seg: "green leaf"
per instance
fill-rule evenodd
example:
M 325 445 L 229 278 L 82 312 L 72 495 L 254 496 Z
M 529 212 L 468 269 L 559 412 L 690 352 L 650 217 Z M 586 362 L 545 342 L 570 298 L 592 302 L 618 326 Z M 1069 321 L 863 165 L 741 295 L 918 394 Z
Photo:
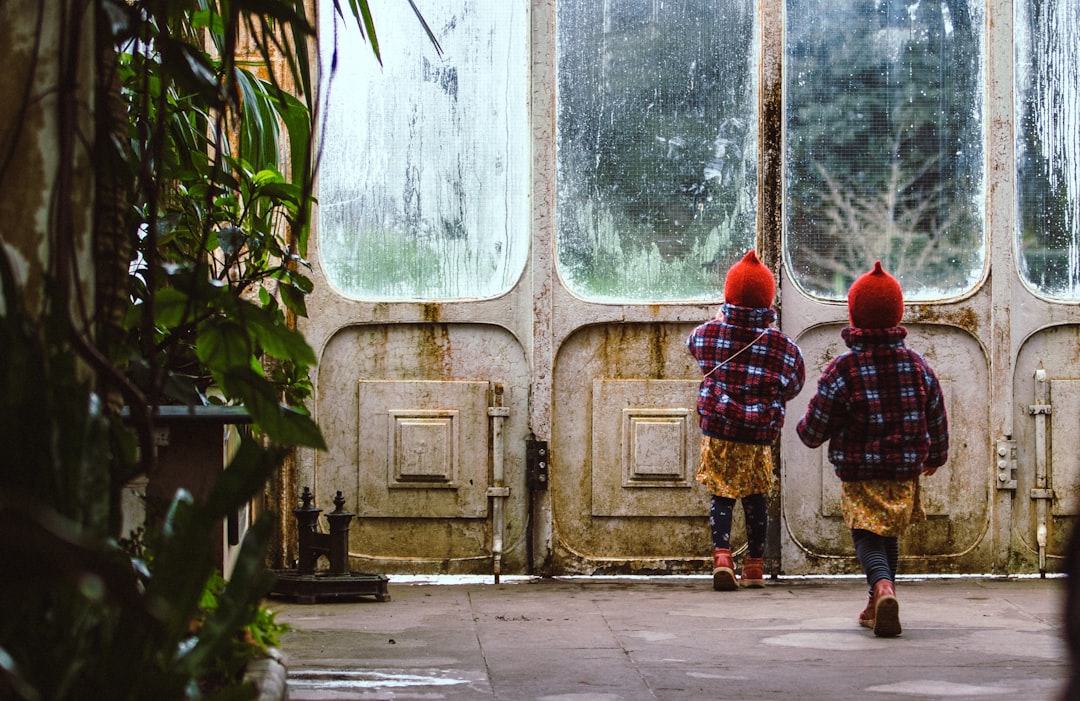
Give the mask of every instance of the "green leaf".
M 299 206 L 301 194 L 299 188 L 294 185 L 278 181 L 259 186 L 258 195 L 270 198 L 275 202 L 291 205 L 293 209 Z
M 301 290 L 306 294 L 312 292 L 314 288 L 313 282 L 304 275 L 299 272 L 294 270 L 289 272 L 289 278 L 294 286 Z M 299 263 L 305 266 L 310 266 L 306 261 L 300 260 Z
M 251 337 L 245 327 L 240 324 L 228 319 L 215 318 L 200 324 L 196 348 L 197 357 L 211 369 L 220 372 L 231 368 L 248 366 L 254 353 Z
M 280 403 L 278 392 L 272 384 L 249 368 L 236 368 L 215 378 L 230 396 L 239 398 L 251 414 L 253 421 L 273 442 L 282 445 L 311 447 L 322 450 L 326 449 L 325 441 L 316 423 L 309 417 Z
M 154 297 L 153 309 L 155 326 L 169 328 L 175 328 L 184 323 L 190 316 L 191 297 L 181 289 L 169 287 L 158 290 Z M 138 306 L 129 310 L 133 312 L 142 312 Z
M 217 244 L 226 255 L 230 255 L 241 249 L 247 239 L 244 231 L 238 227 L 227 225 L 221 227 L 216 233 Z
M 286 451 L 281 447 L 263 448 L 253 437 L 242 435 L 239 447 L 219 477 L 207 500 L 206 509 L 213 518 L 223 518 L 234 512 L 260 493 L 267 480 L 280 465 Z
M 218 13 L 212 13 L 203 9 L 202 11 L 196 11 L 192 13 L 192 26 L 197 27 L 206 28 L 216 35 L 223 35 L 225 30 L 224 23 L 224 18 Z
M 203 509 L 178 499 L 171 505 L 169 527 L 163 530 L 155 544 L 152 576 L 147 585 L 146 596 L 148 605 L 167 625 L 167 637 L 163 647 L 175 650 L 186 633 L 189 622 L 183 613 L 196 610 L 206 581 L 214 570 L 214 564 L 210 549 L 206 547 L 212 536 L 215 523 Z
M 251 179 L 254 184 L 259 187 L 269 186 L 274 183 L 285 183 L 284 178 L 280 173 L 272 169 L 263 168 L 254 174 Z
M 287 308 L 298 316 L 303 317 L 307 317 L 306 300 L 305 293 L 290 284 L 281 284 L 278 288 L 278 292 Z
M 310 154 L 311 144 L 311 114 L 305 104 L 292 95 L 282 94 L 279 98 L 276 113 L 284 125 L 288 138 L 290 149 L 290 160 L 292 165 L 291 182 L 305 187 L 309 186 L 311 162 Z
M 248 316 L 248 329 L 255 337 L 264 351 L 273 357 L 283 360 L 288 360 L 306 366 L 312 366 L 317 362 L 314 352 L 300 333 L 261 313 Z
M 169 36 L 159 36 L 157 44 L 163 55 L 163 65 L 167 65 L 173 80 L 184 89 L 199 95 L 211 104 L 220 104 L 216 70 L 208 55 L 199 49 L 176 40 Z

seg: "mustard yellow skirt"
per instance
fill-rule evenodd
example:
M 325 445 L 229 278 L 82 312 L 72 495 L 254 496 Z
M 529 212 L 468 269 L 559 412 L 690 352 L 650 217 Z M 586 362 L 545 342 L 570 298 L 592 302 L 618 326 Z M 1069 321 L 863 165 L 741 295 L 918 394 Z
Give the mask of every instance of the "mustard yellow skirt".
M 918 478 L 903 481 L 881 480 L 842 482 L 842 513 L 849 528 L 865 530 L 885 537 L 899 537 L 911 525 L 925 520 L 926 516 L 920 501 Z
M 696 479 L 715 495 L 736 499 L 755 494 L 767 494 L 772 490 L 774 482 L 772 452 L 772 446 L 734 442 L 703 435 L 701 447 L 701 457 Z

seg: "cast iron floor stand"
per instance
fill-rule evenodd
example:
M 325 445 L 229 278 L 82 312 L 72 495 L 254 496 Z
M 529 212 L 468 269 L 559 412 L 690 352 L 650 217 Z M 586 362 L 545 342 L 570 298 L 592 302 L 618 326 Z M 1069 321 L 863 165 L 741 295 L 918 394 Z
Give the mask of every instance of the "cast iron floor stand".
M 352 600 L 370 595 L 380 602 L 391 601 L 387 586 L 389 581 L 387 575 L 350 572 L 348 568 L 348 542 L 349 524 L 354 515 L 343 510 L 345 500 L 341 491 L 337 491 L 334 501 L 336 509 L 326 515 L 330 533 L 319 533 L 318 520 L 322 510 L 315 507 L 310 489 L 305 487 L 301 496 L 302 505 L 294 511 L 298 532 L 299 558 L 297 570 L 276 570 L 277 580 L 269 596 L 289 599 L 305 604 L 333 601 Z M 329 569 L 317 571 L 316 564 L 322 555 L 329 559 Z

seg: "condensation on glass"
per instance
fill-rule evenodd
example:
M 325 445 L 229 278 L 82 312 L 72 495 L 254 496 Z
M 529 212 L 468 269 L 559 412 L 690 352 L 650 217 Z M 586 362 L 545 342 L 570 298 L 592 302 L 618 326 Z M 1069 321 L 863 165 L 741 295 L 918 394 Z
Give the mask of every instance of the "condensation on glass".
M 453 3 L 423 3 L 422 13 L 444 51 L 440 57 L 406 2 L 379 3 L 371 8 L 383 61 L 381 68 L 352 20 L 341 21 L 329 0 L 320 0 L 320 60 L 325 118 L 318 186 L 318 251 L 329 285 L 348 299 L 407 300 L 490 298 L 507 292 L 521 275 L 528 255 L 530 163 L 528 105 L 529 65 L 528 16 L 525 0 L 465 0 Z M 334 60 L 338 68 L 325 86 Z
M 908 300 L 932 300 L 957 296 L 974 288 L 983 276 L 986 257 L 984 214 L 984 52 L 985 16 L 983 0 L 880 0 L 872 3 L 861 0 L 788 0 L 785 45 L 786 192 L 785 196 L 786 258 L 792 277 L 807 294 L 826 299 L 843 300 L 852 281 L 878 261 L 901 282 Z
M 576 295 L 602 302 L 720 298 L 723 272 L 754 243 L 757 199 L 757 26 L 754 0 L 562 0 L 557 3 L 557 265 L 562 279 Z
M 1070 300 L 1080 299 L 1080 41 L 1080 5 L 1074 0 L 1027 0 L 1015 3 L 1015 157 L 1017 173 L 1018 222 L 1016 243 L 1021 276 L 1035 289 L 1050 296 Z

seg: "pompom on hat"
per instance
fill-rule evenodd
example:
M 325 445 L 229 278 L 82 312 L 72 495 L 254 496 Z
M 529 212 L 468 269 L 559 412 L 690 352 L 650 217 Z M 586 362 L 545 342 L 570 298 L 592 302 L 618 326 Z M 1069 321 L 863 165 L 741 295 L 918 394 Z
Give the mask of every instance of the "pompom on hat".
M 752 248 L 742 259 L 731 267 L 727 273 L 724 286 L 724 296 L 727 303 L 743 307 L 755 308 L 772 307 L 775 294 L 775 280 L 773 274 L 757 257 L 755 252 Z
M 867 329 L 876 329 L 891 328 L 899 325 L 904 312 L 903 294 L 899 282 L 892 276 L 883 270 L 880 261 L 876 261 L 873 270 L 860 276 L 851 286 L 848 292 L 848 303 L 849 315 L 852 326 Z

